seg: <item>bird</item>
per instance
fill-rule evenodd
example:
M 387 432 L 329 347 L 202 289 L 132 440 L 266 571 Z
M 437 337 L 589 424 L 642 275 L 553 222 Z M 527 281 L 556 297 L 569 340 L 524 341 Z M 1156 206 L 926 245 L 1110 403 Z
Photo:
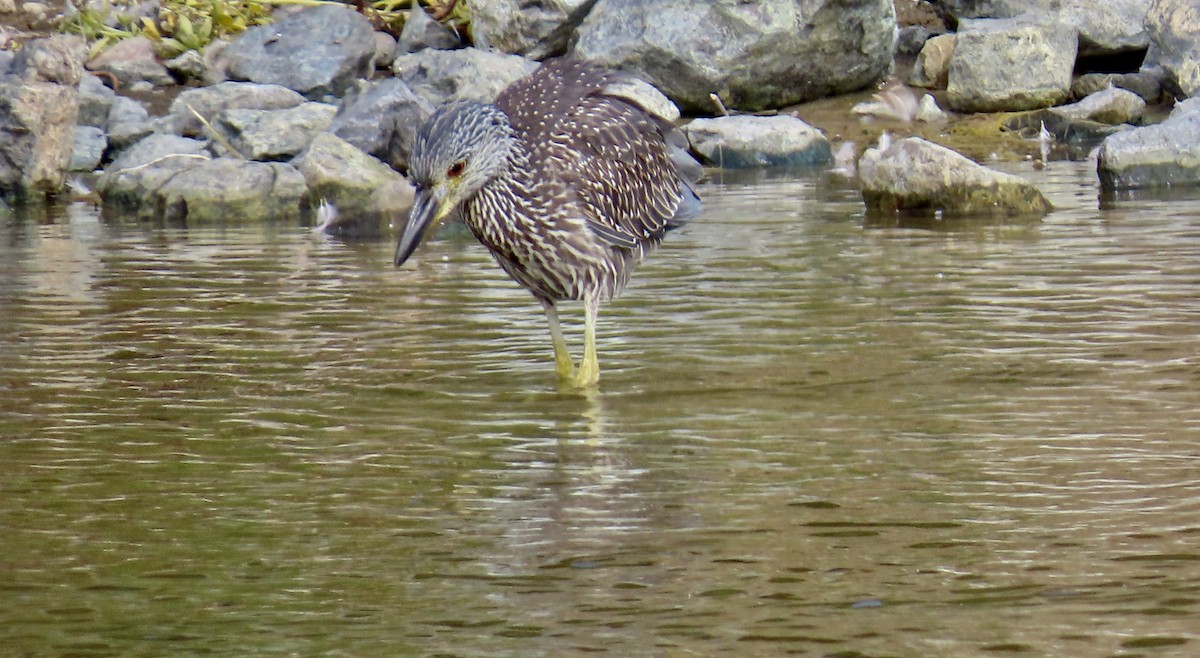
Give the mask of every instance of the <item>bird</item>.
M 635 267 L 660 244 L 667 232 L 682 226 L 699 214 L 702 204 L 695 188 L 703 169 L 689 153 L 686 138 L 673 123 L 651 112 L 637 102 L 612 91 L 611 85 L 628 80 L 627 76 L 583 60 L 562 58 L 544 62 L 533 73 L 508 85 L 491 104 L 468 99 L 450 101 L 437 108 L 416 132 L 408 162 L 408 175 L 415 188 L 414 203 L 398 239 L 393 263 L 400 268 L 418 247 L 430 226 L 457 212 L 472 234 L 488 249 L 501 268 L 539 301 L 548 321 L 558 379 L 580 388 L 596 386 L 600 376 L 595 341 L 599 306 L 620 294 Z M 557 303 L 578 300 L 584 307 L 584 350 L 577 369 L 560 328 Z

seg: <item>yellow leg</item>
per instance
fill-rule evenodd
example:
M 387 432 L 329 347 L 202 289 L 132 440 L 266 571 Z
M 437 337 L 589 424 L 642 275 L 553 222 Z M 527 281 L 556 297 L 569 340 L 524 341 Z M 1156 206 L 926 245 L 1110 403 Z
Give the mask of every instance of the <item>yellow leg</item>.
M 599 377 L 599 368 L 595 342 L 595 336 L 596 320 L 598 312 L 598 302 L 594 300 L 585 300 L 584 355 L 574 382 L 577 387 L 589 387 L 597 384 Z
M 561 380 L 570 380 L 574 374 L 574 365 L 563 336 L 555 304 L 551 300 L 539 298 L 547 318 L 553 344 L 555 356 L 556 373 Z

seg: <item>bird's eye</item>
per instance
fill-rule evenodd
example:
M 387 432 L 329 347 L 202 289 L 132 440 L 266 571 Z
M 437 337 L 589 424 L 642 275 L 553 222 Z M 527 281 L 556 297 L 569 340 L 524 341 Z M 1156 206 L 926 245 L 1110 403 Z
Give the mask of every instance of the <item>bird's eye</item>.
M 463 173 L 466 167 L 465 161 L 458 161 L 449 167 L 446 173 L 448 178 L 457 178 Z

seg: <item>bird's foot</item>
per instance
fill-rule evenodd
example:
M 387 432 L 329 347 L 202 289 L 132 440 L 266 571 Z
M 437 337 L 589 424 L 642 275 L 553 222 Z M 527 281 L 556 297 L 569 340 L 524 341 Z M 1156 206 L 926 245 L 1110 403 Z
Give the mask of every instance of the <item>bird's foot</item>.
M 599 369 L 598 362 L 594 360 L 589 360 L 585 358 L 581 363 L 573 379 L 573 385 L 578 388 L 586 388 L 595 386 L 598 382 L 599 378 Z
M 556 365 L 555 370 L 559 380 L 565 382 L 574 380 L 575 374 L 575 366 L 569 357 L 564 359 L 560 358 L 556 358 Z

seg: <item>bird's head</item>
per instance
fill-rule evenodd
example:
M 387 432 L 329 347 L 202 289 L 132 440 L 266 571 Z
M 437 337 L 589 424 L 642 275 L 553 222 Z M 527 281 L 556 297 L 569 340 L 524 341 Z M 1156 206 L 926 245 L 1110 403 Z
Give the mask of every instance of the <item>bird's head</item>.
M 416 189 L 413 207 L 399 239 L 395 256 L 395 265 L 400 266 L 411 256 L 429 227 L 442 219 L 463 202 L 475 195 L 480 189 L 507 169 L 515 142 L 515 136 L 507 116 L 495 106 L 474 101 L 455 101 L 442 106 L 429 118 L 417 133 L 409 161 L 409 176 Z

